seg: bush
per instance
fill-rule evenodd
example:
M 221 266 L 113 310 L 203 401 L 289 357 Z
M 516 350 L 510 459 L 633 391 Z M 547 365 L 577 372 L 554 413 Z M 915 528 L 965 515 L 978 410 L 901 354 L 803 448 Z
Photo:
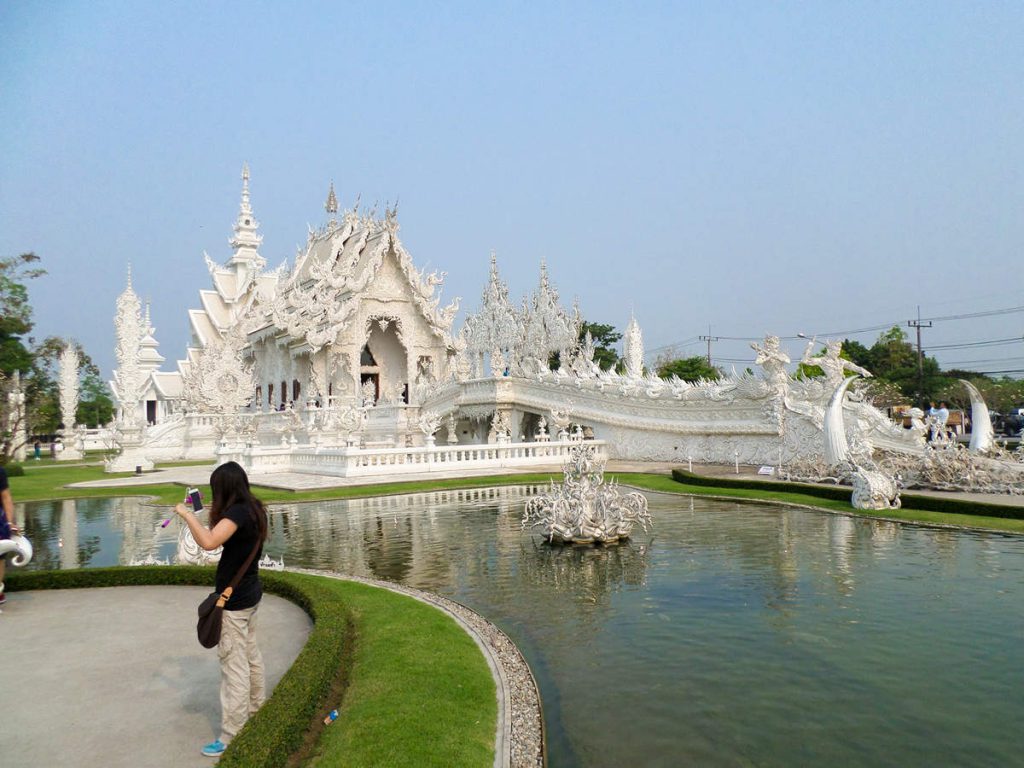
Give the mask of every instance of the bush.
M 350 652 L 350 615 L 345 603 L 324 584 L 322 578 L 293 573 L 261 571 L 264 590 L 296 603 L 312 617 L 314 625 L 305 646 L 259 712 L 246 723 L 217 764 L 222 768 L 268 768 L 285 765 L 290 756 L 300 748 L 305 735 L 326 707 L 329 691 L 343 668 L 343 657 Z M 213 568 L 182 566 L 141 566 L 135 567 L 42 571 L 10 574 L 6 586 L 10 591 L 141 585 L 195 585 L 212 587 L 214 576 Z
M 9 478 L 12 477 L 24 476 L 25 472 L 22 464 L 13 462 L 2 466 Z
M 774 492 L 798 493 L 807 496 L 843 501 L 851 504 L 852 490 L 845 487 L 822 486 L 793 482 L 781 482 L 746 479 L 719 478 L 696 475 L 680 469 L 672 469 L 673 479 L 680 483 L 705 487 L 731 488 L 755 490 L 769 493 Z M 902 505 L 904 509 L 955 514 L 1024 520 L 1024 508 L 952 498 L 906 493 L 901 493 Z

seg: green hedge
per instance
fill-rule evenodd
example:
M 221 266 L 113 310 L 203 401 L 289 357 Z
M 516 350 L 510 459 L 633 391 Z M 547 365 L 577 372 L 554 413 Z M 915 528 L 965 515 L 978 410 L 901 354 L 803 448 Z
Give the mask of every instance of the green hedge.
M 350 617 L 346 604 L 323 585 L 323 578 L 293 573 L 260 571 L 265 590 L 298 604 L 312 617 L 314 624 L 305 646 L 263 707 L 250 719 L 232 742 L 218 763 L 221 768 L 268 768 L 285 765 L 292 754 L 300 749 L 306 733 L 327 705 L 328 692 L 342 668 L 343 657 L 352 650 L 347 647 Z M 141 585 L 193 585 L 213 587 L 213 568 L 142 566 L 136 567 L 44 571 L 10 574 L 6 585 L 9 591 Z
M 787 492 L 851 503 L 852 489 L 840 486 L 823 486 L 794 482 L 701 476 L 681 469 L 672 469 L 673 479 L 680 483 L 705 487 L 745 489 L 768 492 Z M 900 493 L 903 509 L 1024 520 L 1024 507 L 1001 505 L 955 498 L 930 496 L 908 493 Z
M 12 463 L 14 462 L 2 465 L 8 477 L 17 477 L 24 476 L 25 472 L 23 465 L 19 463 Z

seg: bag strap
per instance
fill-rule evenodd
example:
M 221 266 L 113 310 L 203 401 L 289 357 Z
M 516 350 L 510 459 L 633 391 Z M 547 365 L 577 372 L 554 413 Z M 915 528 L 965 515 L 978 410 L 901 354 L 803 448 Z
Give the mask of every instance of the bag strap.
M 252 551 L 249 555 L 246 560 L 230 583 L 221 594 L 221 599 L 225 601 L 229 600 L 234 589 L 238 584 L 252 562 L 262 543 L 257 526 L 257 541 Z M 219 600 L 218 605 L 223 605 Z

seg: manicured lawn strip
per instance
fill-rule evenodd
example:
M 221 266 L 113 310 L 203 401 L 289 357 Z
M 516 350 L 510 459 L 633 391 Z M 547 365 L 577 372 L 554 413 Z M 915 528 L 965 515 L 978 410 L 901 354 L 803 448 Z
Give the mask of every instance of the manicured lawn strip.
M 309 766 L 388 766 L 394 768 L 428 766 L 492 766 L 497 712 L 495 687 L 486 662 L 472 639 L 446 615 L 425 604 L 405 598 L 402 604 L 379 598 L 379 590 L 354 583 L 343 583 L 340 589 L 358 628 L 354 659 L 345 700 L 338 721 L 325 728 Z
M 299 604 L 315 621 L 307 643 L 261 710 L 244 727 L 217 764 L 223 768 L 267 768 L 286 765 L 319 728 L 324 742 L 314 746 L 318 765 L 428 765 L 483 768 L 492 765 L 496 717 L 495 687 L 488 666 L 476 645 L 450 617 L 414 599 L 382 589 L 313 575 L 264 571 L 261 575 L 267 590 Z M 211 585 L 214 577 L 210 567 L 130 567 L 10 573 L 7 588 L 16 590 L 156 584 Z M 340 677 L 350 683 L 340 702 L 327 697 Z M 339 720 L 325 728 L 321 719 L 332 707 L 340 710 Z
M 131 473 L 107 474 L 99 467 L 67 467 L 62 471 L 41 469 L 34 471 L 27 467 L 25 476 L 10 479 L 11 490 L 16 502 L 21 501 L 52 500 L 78 498 L 145 496 L 154 498 L 154 504 L 173 504 L 182 500 L 184 486 L 177 484 L 160 484 L 135 487 L 107 488 L 66 488 L 66 484 L 107 478 L 130 477 Z M 561 474 L 532 473 L 521 474 L 398 482 L 339 487 L 319 490 L 294 492 L 286 490 L 254 486 L 254 491 L 264 502 L 298 502 L 370 497 L 442 490 L 547 483 L 552 479 L 561 479 Z M 210 498 L 208 486 L 200 486 L 205 498 Z M 208 462 L 212 472 L 212 462 Z
M 608 477 L 614 477 L 622 484 L 660 492 L 725 497 L 742 501 L 758 502 L 773 501 L 821 508 L 869 518 L 880 517 L 910 522 L 980 528 L 1010 533 L 1024 533 L 1024 520 L 968 514 L 959 514 L 916 509 L 908 506 L 897 510 L 887 510 L 877 513 L 852 508 L 849 502 L 806 494 L 759 489 L 720 487 L 709 484 L 696 485 L 677 481 L 670 476 L 634 473 L 609 473 Z

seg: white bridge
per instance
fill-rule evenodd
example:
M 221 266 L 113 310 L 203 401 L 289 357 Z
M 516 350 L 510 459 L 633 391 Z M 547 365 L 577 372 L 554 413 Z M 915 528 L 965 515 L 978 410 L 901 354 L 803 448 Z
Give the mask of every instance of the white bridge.
M 564 440 L 555 442 L 499 443 L 487 445 L 426 446 L 402 448 L 359 448 L 353 447 L 325 448 L 313 445 L 260 446 L 252 445 L 220 448 L 217 452 L 218 462 L 236 461 L 252 474 L 298 473 L 352 478 L 387 475 L 443 473 L 456 476 L 479 471 L 489 473 L 500 470 L 563 465 L 570 456 L 570 448 L 579 441 Z M 587 441 L 599 457 L 606 458 L 606 445 L 601 441 Z

